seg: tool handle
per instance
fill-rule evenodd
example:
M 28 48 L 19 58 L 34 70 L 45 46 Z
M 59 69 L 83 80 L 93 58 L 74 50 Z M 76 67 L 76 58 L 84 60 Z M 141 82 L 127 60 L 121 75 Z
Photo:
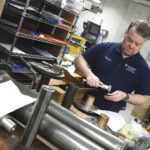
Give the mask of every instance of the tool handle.
M 103 84 L 105 85 L 100 85 L 97 87 L 101 87 L 103 89 L 108 91 L 109 93 L 111 91 L 112 87 L 111 85 L 107 85 Z M 86 79 L 83 79 L 83 82 L 86 82 Z

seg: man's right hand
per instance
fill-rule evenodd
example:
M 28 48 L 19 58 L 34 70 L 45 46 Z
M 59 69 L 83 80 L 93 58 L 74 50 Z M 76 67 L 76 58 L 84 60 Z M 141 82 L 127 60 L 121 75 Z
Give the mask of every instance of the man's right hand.
M 98 87 L 99 85 L 103 85 L 103 84 L 96 75 L 92 74 L 90 75 L 88 75 L 86 79 L 86 83 L 90 86 L 94 87 Z
M 98 87 L 99 85 L 103 85 L 103 84 L 99 79 L 91 70 L 89 67 L 88 63 L 86 61 L 82 55 L 80 55 L 77 57 L 76 58 L 74 62 L 75 68 L 76 66 L 76 71 L 82 76 L 86 78 L 86 83 L 90 86 L 94 87 Z

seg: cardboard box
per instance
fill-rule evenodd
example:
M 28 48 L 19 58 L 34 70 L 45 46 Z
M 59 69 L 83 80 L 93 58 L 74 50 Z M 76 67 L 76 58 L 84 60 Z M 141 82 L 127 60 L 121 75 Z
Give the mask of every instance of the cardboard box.
M 140 120 L 142 120 L 143 119 L 145 114 L 147 111 L 147 110 L 150 106 L 150 104 L 146 104 L 144 105 L 135 105 L 131 113 L 131 115 L 135 117 Z M 150 115 L 150 112 L 149 113 Z
M 1 17 L 5 3 L 6 0 L 0 0 L 0 17 Z

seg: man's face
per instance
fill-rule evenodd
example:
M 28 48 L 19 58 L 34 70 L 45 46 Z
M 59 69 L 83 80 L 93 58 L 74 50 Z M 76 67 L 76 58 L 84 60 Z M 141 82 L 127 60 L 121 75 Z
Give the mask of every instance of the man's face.
M 131 30 L 127 30 L 124 35 L 124 38 L 122 46 L 122 55 L 124 58 L 134 55 L 139 52 L 141 48 L 146 40 L 146 38 L 144 38 L 140 35 L 138 33 L 135 28 L 136 27 L 132 27 L 132 28 L 129 29 Z

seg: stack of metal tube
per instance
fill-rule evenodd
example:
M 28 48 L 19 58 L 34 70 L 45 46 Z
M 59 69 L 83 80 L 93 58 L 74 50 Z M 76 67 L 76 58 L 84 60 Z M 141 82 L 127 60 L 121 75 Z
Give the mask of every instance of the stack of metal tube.
M 66 108 L 65 109 L 65 104 L 64 102 L 64 106 L 62 106 L 53 101 L 50 101 L 49 105 L 47 108 L 46 115 L 45 113 L 44 117 L 40 123 L 37 134 L 38 134 L 57 147 L 62 150 L 115 150 L 131 150 L 134 145 L 134 143 L 125 140 L 115 136 L 102 129 L 82 118 L 78 116 L 73 112 Z M 34 105 L 29 105 L 11 114 L 20 121 L 25 124 L 27 124 L 27 121 L 30 120 Z M 75 93 L 74 92 L 70 95 L 74 95 Z M 68 96 L 64 96 L 67 98 L 68 100 Z M 71 96 L 70 99 L 72 99 Z
M 52 101 L 51 101 L 50 105 L 47 110 L 47 113 L 40 124 L 37 134 L 41 135 L 41 136 L 54 145 L 62 150 L 67 150 L 65 149 L 74 150 L 106 150 L 132 150 L 129 148 L 134 146 L 134 144 L 127 141 L 123 139 L 117 137 L 111 134 L 104 130 L 99 128 L 93 124 L 76 115 L 76 114 L 71 111 Z M 34 106 L 30 105 L 13 113 L 12 115 L 17 119 L 23 123 L 26 124 L 31 114 L 31 112 L 33 107 Z

